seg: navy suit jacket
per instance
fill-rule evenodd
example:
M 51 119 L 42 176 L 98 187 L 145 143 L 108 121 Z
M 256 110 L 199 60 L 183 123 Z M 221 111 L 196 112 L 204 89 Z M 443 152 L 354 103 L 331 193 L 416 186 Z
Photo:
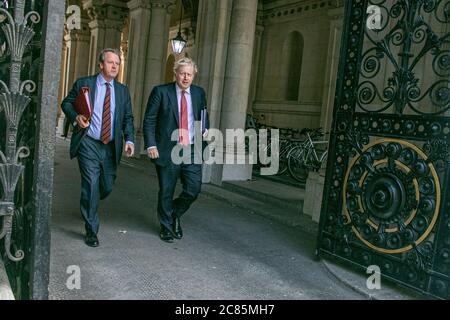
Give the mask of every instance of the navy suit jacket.
M 151 146 L 156 146 L 159 153 L 159 158 L 154 161 L 157 165 L 166 166 L 171 160 L 171 151 L 178 141 L 172 141 L 171 138 L 173 131 L 179 129 L 179 117 L 178 104 L 176 92 L 176 85 L 174 81 L 173 83 L 161 85 L 154 87 L 149 97 L 143 123 L 143 129 L 145 149 Z M 195 121 L 201 121 L 201 110 L 206 108 L 206 97 L 204 89 L 195 85 L 191 85 L 190 89 L 194 116 Z M 209 129 L 208 117 L 204 128 Z M 202 143 L 202 147 L 205 148 L 205 143 Z
M 114 129 L 115 163 L 119 164 L 121 158 L 123 146 L 123 140 L 133 142 L 134 144 L 134 130 L 133 117 L 130 94 L 127 86 L 121 84 L 115 80 L 114 82 L 115 104 Z M 97 75 L 79 78 L 74 84 L 71 90 L 67 96 L 62 102 L 61 106 L 64 113 L 71 123 L 75 122 L 77 114 L 73 106 L 73 104 L 82 87 L 89 87 L 91 92 L 91 99 L 93 104 L 95 100 L 95 96 Z M 75 125 L 72 135 L 70 147 L 70 157 L 73 158 L 77 156 L 78 149 L 82 140 L 84 139 L 88 131 L 88 128 L 82 129 Z

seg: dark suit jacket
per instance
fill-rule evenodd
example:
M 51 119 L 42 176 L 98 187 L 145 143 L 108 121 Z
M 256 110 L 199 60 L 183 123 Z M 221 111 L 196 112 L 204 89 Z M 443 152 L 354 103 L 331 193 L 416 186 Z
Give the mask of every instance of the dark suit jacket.
M 118 164 L 121 158 L 123 146 L 123 139 L 134 143 L 134 128 L 130 94 L 127 86 L 119 83 L 115 80 L 114 82 L 115 104 L 114 129 L 115 162 Z M 61 106 L 63 111 L 70 122 L 73 123 L 77 115 L 76 111 L 74 109 L 73 104 L 82 87 L 90 87 L 92 101 L 94 104 L 95 99 L 96 83 L 97 75 L 84 77 L 77 80 L 74 84 L 71 90 L 67 96 L 63 101 Z M 75 126 L 71 139 L 70 150 L 70 157 L 73 158 L 77 156 L 78 149 L 81 142 L 85 137 L 88 131 L 88 128 L 82 129 Z
M 173 131 L 179 128 L 179 116 L 178 105 L 175 82 L 169 84 L 161 85 L 154 87 L 149 97 L 143 123 L 143 129 L 145 149 L 151 146 L 157 146 L 160 157 L 154 161 L 157 165 L 166 166 L 171 160 L 171 154 L 172 148 L 176 145 L 177 141 L 172 141 L 171 138 Z M 206 102 L 205 91 L 200 86 L 191 85 L 190 89 L 195 122 L 201 120 L 201 110 L 206 107 Z M 209 116 L 204 127 L 209 128 Z M 205 148 L 205 143 L 201 145 Z

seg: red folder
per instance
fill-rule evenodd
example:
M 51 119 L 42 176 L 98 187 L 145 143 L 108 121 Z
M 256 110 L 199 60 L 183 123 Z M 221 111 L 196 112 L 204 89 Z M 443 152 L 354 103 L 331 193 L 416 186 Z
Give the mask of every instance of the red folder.
M 73 105 L 77 113 L 85 116 L 88 121 L 91 118 L 92 114 L 93 107 L 91 99 L 90 91 L 90 87 L 82 87 Z

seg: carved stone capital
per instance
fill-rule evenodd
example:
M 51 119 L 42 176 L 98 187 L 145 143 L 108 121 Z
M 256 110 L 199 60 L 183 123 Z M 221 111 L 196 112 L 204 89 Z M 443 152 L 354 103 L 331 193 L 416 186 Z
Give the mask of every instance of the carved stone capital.
M 87 32 L 87 33 L 81 30 L 73 30 L 69 33 L 69 37 L 70 41 L 75 42 L 84 42 L 89 43 L 90 41 L 90 32 Z
M 173 12 L 174 8 L 174 1 L 168 0 L 151 0 L 150 7 L 153 9 L 163 9 L 171 12 Z
M 132 11 L 133 11 L 141 9 L 150 9 L 150 0 L 132 0 L 127 2 L 127 6 L 131 12 Z
M 127 4 L 128 8 L 132 11 L 140 9 L 165 9 L 170 14 L 173 12 L 174 8 L 175 1 L 173 0 L 132 0 L 127 2 Z
M 99 20 L 100 21 L 108 19 L 109 20 L 113 20 L 122 21 L 127 17 L 128 13 L 128 9 L 125 3 L 117 1 L 108 2 L 107 4 L 105 0 L 88 0 L 83 2 L 83 7 L 86 11 L 91 21 Z

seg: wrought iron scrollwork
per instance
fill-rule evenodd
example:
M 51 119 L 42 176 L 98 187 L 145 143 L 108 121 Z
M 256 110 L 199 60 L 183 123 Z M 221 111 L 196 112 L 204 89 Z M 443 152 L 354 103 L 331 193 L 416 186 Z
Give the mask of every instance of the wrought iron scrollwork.
M 7 10 L 0 7 L 0 14 L 4 17 L 0 22 L 1 29 L 6 40 L 7 51 L 10 56 L 11 62 L 9 85 L 0 80 L 0 112 L 4 112 L 6 124 L 6 140 L 4 151 L 0 151 L 0 179 L 3 193 L 0 199 L 0 217 L 3 221 L 0 233 L 0 240 L 4 238 L 5 253 L 9 260 L 17 262 L 24 258 L 24 254 L 23 250 L 17 250 L 14 254 L 10 251 L 12 246 L 11 239 L 14 213 L 19 209 L 14 201 L 15 192 L 19 179 L 23 173 L 25 166 L 20 163 L 20 159 L 28 157 L 31 152 L 27 146 L 17 146 L 17 135 L 21 118 L 24 112 L 31 100 L 30 96 L 26 94 L 34 91 L 36 87 L 35 83 L 30 80 L 21 81 L 20 77 L 21 71 L 21 64 L 25 49 L 32 39 L 35 33 L 31 27 L 40 21 L 40 16 L 36 11 L 31 11 L 24 15 L 25 5 L 25 0 L 16 0 L 14 8 L 14 16 Z
M 450 33 L 445 30 L 441 33 L 434 30 L 433 21 L 445 24 L 450 24 L 450 2 L 446 0 L 423 0 L 407 1 L 403 0 L 394 2 L 385 0 L 379 1 L 369 1 L 380 8 L 383 17 L 380 27 L 374 30 L 365 29 L 366 51 L 362 54 L 361 71 L 361 80 L 356 90 L 357 94 L 356 99 L 357 106 L 363 111 L 378 113 L 389 111 L 393 109 L 394 113 L 402 115 L 407 107 L 413 112 L 423 115 L 435 115 L 442 114 L 450 109 L 450 49 Z M 419 68 L 433 71 L 434 78 L 428 80 L 418 77 Z M 385 81 L 383 78 L 385 70 L 392 70 L 391 76 Z

